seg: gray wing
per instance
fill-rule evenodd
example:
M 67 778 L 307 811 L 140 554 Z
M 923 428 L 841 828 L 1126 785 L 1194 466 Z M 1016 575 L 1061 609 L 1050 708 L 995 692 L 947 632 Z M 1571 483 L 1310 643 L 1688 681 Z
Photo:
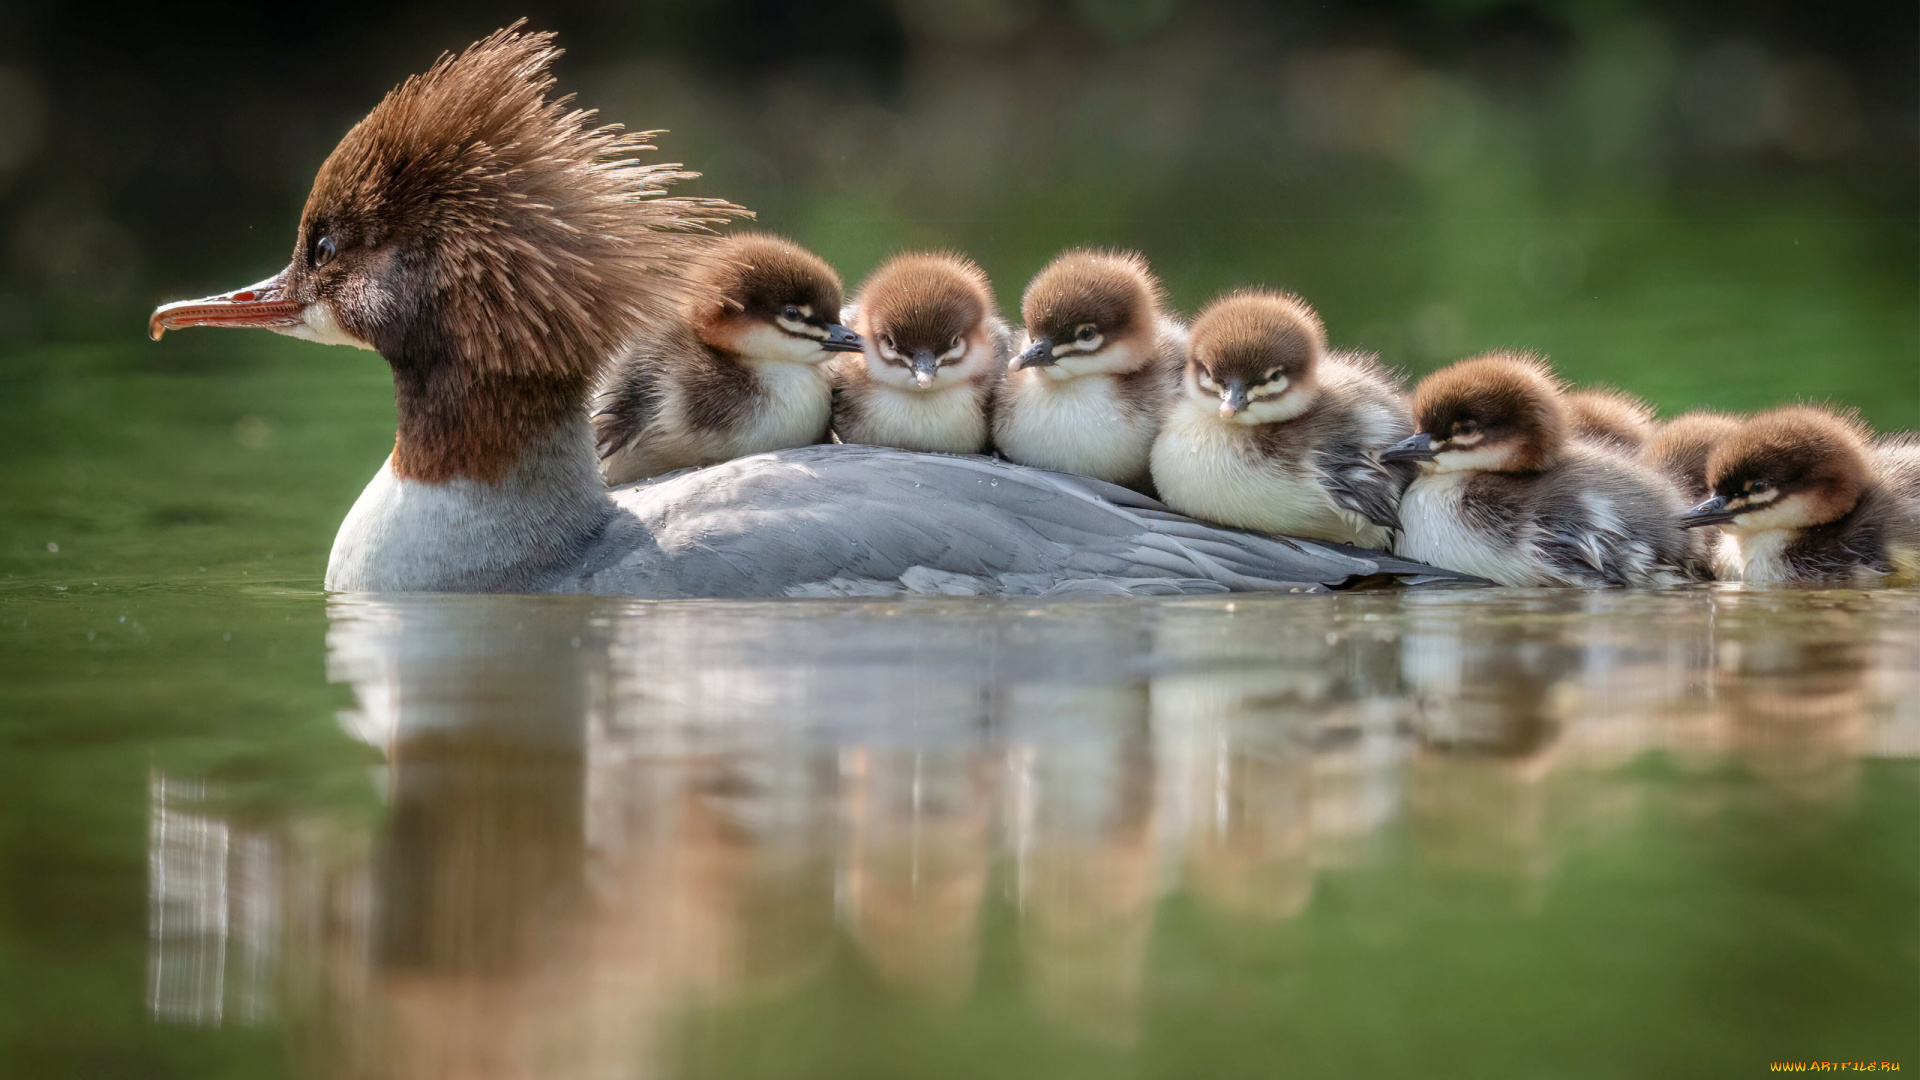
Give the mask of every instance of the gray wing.
M 567 588 L 590 592 L 667 597 L 742 597 L 918 593 L 1052 595 L 1196 593 L 1247 590 L 1320 591 L 1381 574 L 1460 579 L 1453 574 L 1377 552 L 1222 528 L 1186 518 L 1133 491 L 1089 479 L 1017 466 L 983 457 L 923 454 L 887 448 L 824 445 L 777 451 L 614 490 L 615 504 L 624 512 Z
M 1390 468 L 1356 446 L 1342 445 L 1325 448 L 1318 454 L 1318 465 L 1326 490 L 1340 505 L 1357 513 L 1376 525 L 1396 530 L 1400 528 L 1397 507 L 1410 475 Z

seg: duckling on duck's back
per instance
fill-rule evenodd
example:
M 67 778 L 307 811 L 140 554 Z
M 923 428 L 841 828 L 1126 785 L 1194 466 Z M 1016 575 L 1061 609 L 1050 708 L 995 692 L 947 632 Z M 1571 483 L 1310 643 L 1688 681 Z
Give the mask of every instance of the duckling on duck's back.
M 1856 419 L 1816 407 L 1794 406 L 1757 414 L 1711 454 L 1706 472 L 1711 496 L 1681 519 L 1690 527 L 1718 525 L 1728 538 L 1721 551 L 1725 575 L 1749 582 L 1874 581 L 1891 576 L 1906 582 L 1920 576 L 1920 439 L 1909 433 L 1874 442 Z
M 826 364 L 834 354 L 860 351 L 860 338 L 836 322 L 843 298 L 839 276 L 819 257 L 782 238 L 752 233 L 730 235 L 704 256 L 693 281 L 698 291 L 684 304 L 682 315 L 650 328 L 604 378 L 593 418 L 607 482 L 617 485 L 686 467 L 711 464 L 750 454 L 825 441 L 831 417 L 831 383 Z
M 402 85 L 350 132 L 322 167 L 299 226 L 293 261 L 281 274 L 248 290 L 160 307 L 151 320 L 152 333 L 194 325 L 252 326 L 379 350 L 393 369 L 399 425 L 394 451 L 343 522 L 326 571 L 329 589 L 381 591 L 571 592 L 668 597 L 902 592 L 1181 592 L 1260 588 L 1321 588 L 1384 572 L 1427 572 L 1390 556 L 1238 533 L 1179 517 L 1120 488 L 998 462 L 864 447 L 810 446 L 754 456 L 609 492 L 601 480 L 585 405 L 601 368 L 646 326 L 674 316 L 698 259 L 691 231 L 742 212 L 728 203 L 666 196 L 678 167 L 637 165 L 629 155 L 647 147 L 639 138 L 589 126 L 589 117 L 549 98 L 550 36 L 505 30 Z
M 907 254 L 890 259 L 864 281 L 846 319 L 865 341 L 864 353 L 835 361 L 834 431 L 843 442 L 943 453 L 978 453 L 986 451 L 989 439 L 988 407 L 1012 351 L 1012 333 L 997 314 L 987 275 L 971 261 L 952 254 Z
M 1184 327 L 1164 313 L 1160 285 L 1139 255 L 1082 250 L 1066 252 L 1051 262 L 1030 282 L 1022 303 L 1028 345 L 1013 361 L 993 403 L 994 448 L 1016 463 L 1084 475 L 1135 488 L 1148 484 L 1150 449 L 1184 363 L 1187 336 Z
M 1395 551 L 1513 586 L 1663 586 L 1699 579 L 1705 553 L 1677 527 L 1672 513 L 1682 502 L 1665 479 L 1619 454 L 1571 437 L 1560 385 L 1541 359 L 1495 353 L 1462 361 L 1427 376 L 1416 388 L 1413 409 L 1417 433 L 1383 455 L 1385 461 L 1417 463 L 1419 471 L 1405 489 L 1399 508 L 1402 529 Z
M 1161 498 L 1182 512 L 1236 526 L 1383 547 L 1397 523 L 1394 510 L 1402 479 L 1382 465 L 1376 455 L 1408 433 L 1411 426 L 1395 381 L 1368 356 L 1328 351 L 1318 314 L 1299 297 L 1269 292 L 1243 292 L 1215 302 L 1193 323 L 1184 380 L 1151 450 L 1152 479 Z

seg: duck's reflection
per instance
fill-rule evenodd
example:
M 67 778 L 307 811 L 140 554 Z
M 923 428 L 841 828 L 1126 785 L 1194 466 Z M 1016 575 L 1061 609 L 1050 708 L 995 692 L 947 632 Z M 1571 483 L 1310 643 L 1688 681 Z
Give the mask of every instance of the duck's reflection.
M 1411 867 L 1422 891 L 1465 883 L 1539 906 L 1571 849 L 1632 817 L 1631 787 L 1593 780 L 1648 753 L 1739 764 L 1760 782 L 1827 799 L 1846 794 L 1863 755 L 1920 753 L 1912 611 L 1851 599 L 1701 590 L 1674 594 L 1450 593 L 1092 605 L 627 605 L 599 600 L 475 598 L 336 601 L 329 644 L 331 672 L 354 690 L 349 729 L 385 750 L 385 815 L 370 834 L 351 817 L 240 822 L 212 788 L 163 775 L 153 780 L 151 1008 L 160 1020 L 208 1024 L 265 1018 L 278 1002 L 310 1026 L 317 1072 L 353 1076 L 670 1076 L 691 1014 L 784 1001 L 828 981 L 852 981 L 933 1009 L 965 1009 L 979 999 L 997 926 L 1012 928 L 1014 977 L 1041 1013 L 1080 1037 L 1125 1042 L 1141 1029 L 1162 905 L 1171 897 L 1213 917 L 1315 927 L 1324 888 L 1345 881 L 1343 918 L 1391 917 L 1410 897 L 1366 884 L 1382 865 Z

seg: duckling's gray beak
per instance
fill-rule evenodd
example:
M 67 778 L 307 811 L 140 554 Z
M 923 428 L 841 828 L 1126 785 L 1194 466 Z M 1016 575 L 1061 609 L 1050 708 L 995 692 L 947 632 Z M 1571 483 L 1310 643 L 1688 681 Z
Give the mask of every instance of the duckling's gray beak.
M 1222 418 L 1232 418 L 1245 409 L 1248 399 L 1248 388 L 1243 380 L 1232 380 L 1227 383 L 1222 392 L 1219 414 Z
M 863 350 L 864 342 L 860 335 L 847 327 L 836 323 L 827 325 L 828 336 L 822 343 L 821 347 L 827 352 L 859 352 Z
M 1727 499 L 1723 496 L 1716 495 L 1678 517 L 1678 522 L 1684 529 L 1723 524 L 1734 520 L 1741 511 L 1727 509 Z
M 1057 362 L 1052 352 L 1053 344 L 1050 338 L 1042 337 L 1036 339 L 1022 352 L 1016 356 L 1010 366 L 1010 370 L 1014 371 L 1052 365 Z
M 195 300 L 171 302 L 156 308 L 149 319 L 149 335 L 154 340 L 159 340 L 165 331 L 200 326 L 265 328 L 278 330 L 302 324 L 305 305 L 285 298 L 285 270 L 268 279 L 236 291 Z
M 1431 434 L 1426 433 L 1417 433 L 1389 448 L 1380 455 L 1380 461 L 1384 464 L 1432 461 L 1436 455 Z
M 914 351 L 911 359 L 917 385 L 921 388 L 931 387 L 938 366 L 937 359 L 931 350 L 922 348 Z

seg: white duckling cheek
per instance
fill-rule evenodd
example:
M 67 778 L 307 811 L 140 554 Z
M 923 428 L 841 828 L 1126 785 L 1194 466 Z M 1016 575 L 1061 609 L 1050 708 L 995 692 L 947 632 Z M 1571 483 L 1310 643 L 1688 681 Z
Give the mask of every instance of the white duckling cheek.
M 1510 458 L 1510 448 L 1497 443 L 1461 449 L 1445 450 L 1437 454 L 1427 466 L 1434 472 L 1497 471 L 1504 468 Z
M 869 373 L 872 379 L 879 384 L 900 389 L 919 390 L 914 372 L 908 367 L 888 361 L 871 343 L 862 353 Z
M 758 362 L 809 364 L 818 364 L 827 361 L 832 355 L 822 348 L 820 342 L 812 338 L 791 334 L 764 322 L 757 321 L 733 336 L 732 348 L 741 355 Z
M 373 351 L 374 346 L 352 334 L 339 324 L 329 301 L 319 300 L 305 306 L 302 312 L 302 322 L 291 326 L 275 328 L 276 332 L 303 340 L 324 344 L 348 346 Z
M 1053 365 L 1035 369 L 1046 377 L 1063 380 L 1092 375 L 1119 375 L 1135 370 L 1140 366 L 1142 359 L 1140 349 L 1128 342 L 1116 342 L 1094 352 L 1073 352 L 1058 357 Z
M 1254 425 L 1287 421 L 1296 418 L 1307 410 L 1313 403 L 1313 394 L 1309 388 L 1293 386 L 1289 380 L 1283 378 L 1257 388 L 1250 393 L 1248 405 L 1233 419 L 1239 423 Z
M 1722 526 L 1724 531 L 1736 535 L 1750 535 L 1776 530 L 1787 530 L 1804 528 L 1813 524 L 1814 512 L 1812 500 L 1800 493 L 1781 498 L 1777 492 L 1769 492 L 1762 496 L 1748 498 L 1746 505 L 1758 509 L 1750 509 Z

